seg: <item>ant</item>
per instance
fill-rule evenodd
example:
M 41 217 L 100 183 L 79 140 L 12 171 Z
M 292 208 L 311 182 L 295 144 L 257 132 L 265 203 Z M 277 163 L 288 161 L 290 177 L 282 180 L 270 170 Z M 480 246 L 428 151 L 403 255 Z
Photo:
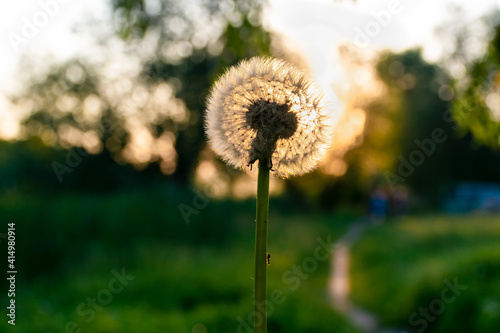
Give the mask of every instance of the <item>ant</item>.
M 269 266 L 270 264 L 270 260 L 271 256 L 268 252 L 266 257 L 267 261 L 267 265 Z

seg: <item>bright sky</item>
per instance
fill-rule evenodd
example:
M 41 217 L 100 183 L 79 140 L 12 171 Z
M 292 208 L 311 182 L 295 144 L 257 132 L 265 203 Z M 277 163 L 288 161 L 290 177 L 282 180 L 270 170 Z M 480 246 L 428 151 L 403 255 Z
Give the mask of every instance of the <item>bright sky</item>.
M 331 62 L 338 44 L 349 40 L 362 49 L 383 49 L 388 48 L 398 51 L 419 45 L 423 47 L 425 56 L 430 60 L 436 60 L 440 54 L 439 44 L 433 36 L 435 28 L 450 19 L 447 7 L 450 3 L 462 6 L 467 14 L 467 20 L 472 20 L 492 11 L 495 5 L 500 7 L 500 0 L 482 0 L 478 1 L 462 0 L 358 0 L 354 3 L 347 0 L 341 2 L 333 0 L 269 0 L 270 6 L 266 11 L 266 22 L 270 28 L 285 35 L 303 51 L 319 81 L 326 85 L 338 68 Z M 74 1 L 63 0 L 25 0 L 21 1 L 3 1 L 0 6 L 0 135 L 6 137 L 13 136 L 17 131 L 15 111 L 7 107 L 5 94 L 15 92 L 18 87 L 16 80 L 16 73 L 21 55 L 45 57 L 62 60 L 76 54 L 91 55 L 92 40 L 88 35 L 76 34 L 72 31 L 76 24 L 86 20 L 91 16 L 101 18 L 109 17 L 107 2 L 100 0 Z M 19 51 L 14 46 L 13 38 L 25 38 Z M 379 13 L 379 24 L 373 14 L 374 12 Z M 380 13 L 390 13 L 390 17 L 385 14 Z
M 425 58 L 429 61 L 437 61 L 442 54 L 441 43 L 435 36 L 435 28 L 454 18 L 450 13 L 450 5 L 460 6 L 464 9 L 466 20 L 472 22 L 500 7 L 500 0 L 482 0 L 478 1 L 460 0 L 361 0 L 354 1 L 315 0 L 271 0 L 266 22 L 273 30 L 281 32 L 289 38 L 305 53 L 318 80 L 325 84 L 332 76 L 332 72 L 339 70 L 332 61 L 336 56 L 337 45 L 349 42 L 364 51 L 390 49 L 396 52 L 418 46 L 422 47 Z M 482 37 L 479 31 L 478 38 Z

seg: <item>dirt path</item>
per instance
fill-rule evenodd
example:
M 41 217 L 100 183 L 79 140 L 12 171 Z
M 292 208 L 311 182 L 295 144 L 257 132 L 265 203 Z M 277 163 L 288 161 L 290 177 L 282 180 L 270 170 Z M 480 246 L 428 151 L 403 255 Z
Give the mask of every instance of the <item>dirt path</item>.
M 372 333 L 401 333 L 405 331 L 399 330 L 379 327 L 378 319 L 376 315 L 352 303 L 350 299 L 350 280 L 349 276 L 350 258 L 350 249 L 369 228 L 376 227 L 376 225 L 367 219 L 352 224 L 344 235 L 338 241 L 336 250 L 331 262 L 331 272 L 328 286 L 334 308 L 344 314 L 352 324 L 363 332 Z

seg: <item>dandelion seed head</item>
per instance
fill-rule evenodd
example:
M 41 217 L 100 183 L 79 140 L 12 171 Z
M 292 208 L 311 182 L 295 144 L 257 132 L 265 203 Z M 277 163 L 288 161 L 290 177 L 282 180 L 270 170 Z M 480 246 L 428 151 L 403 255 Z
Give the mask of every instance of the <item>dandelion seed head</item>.
M 208 99 L 205 121 L 206 132 L 212 149 L 227 162 L 233 166 L 243 168 L 258 161 L 270 160 L 274 174 L 279 177 L 304 174 L 314 169 L 319 161 L 323 158 L 330 143 L 331 129 L 328 116 L 322 102 L 322 95 L 309 78 L 301 71 L 282 60 L 256 57 L 233 66 L 214 84 Z

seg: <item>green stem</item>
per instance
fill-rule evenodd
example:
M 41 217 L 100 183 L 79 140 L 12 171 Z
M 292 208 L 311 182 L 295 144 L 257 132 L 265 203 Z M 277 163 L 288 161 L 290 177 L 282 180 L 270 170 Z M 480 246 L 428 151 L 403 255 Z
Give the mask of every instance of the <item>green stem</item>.
M 266 294 L 266 277 L 267 255 L 268 218 L 269 206 L 269 165 L 268 161 L 259 162 L 258 180 L 257 191 L 256 238 L 255 247 L 255 306 L 254 333 L 267 333 L 267 317 Z

